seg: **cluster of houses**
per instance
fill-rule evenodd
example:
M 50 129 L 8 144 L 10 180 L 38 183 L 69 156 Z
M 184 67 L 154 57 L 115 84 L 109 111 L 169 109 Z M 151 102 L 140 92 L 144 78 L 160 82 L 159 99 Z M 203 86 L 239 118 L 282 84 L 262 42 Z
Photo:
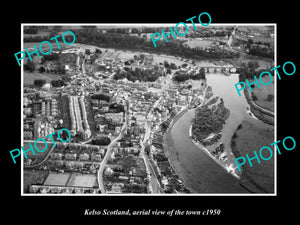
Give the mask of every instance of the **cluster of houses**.
M 131 147 L 114 147 L 109 163 L 106 167 L 104 171 L 104 176 L 105 186 L 108 193 L 120 194 L 121 193 L 148 193 L 149 189 L 148 188 L 149 178 L 147 175 L 146 168 L 142 158 L 140 156 L 140 146 L 136 143 Z
M 99 193 L 99 189 L 97 188 L 93 188 L 75 187 L 66 187 L 58 186 L 40 185 L 31 185 L 29 188 L 29 193 L 51 194 L 97 194 Z
M 96 173 L 97 170 L 106 152 L 105 148 L 101 146 L 97 146 L 85 144 L 71 143 L 67 145 L 59 145 L 50 153 L 47 161 L 40 166 L 40 169 L 45 170 L 58 171 L 62 173 L 66 172 L 66 171 L 70 172 L 91 173 Z
M 62 128 L 63 121 L 61 113 L 59 109 L 58 94 L 56 93 L 46 93 L 43 91 L 38 91 L 32 90 L 34 91 L 24 94 L 23 101 L 23 132 L 25 140 L 33 140 L 42 137 L 44 137 L 54 132 L 54 130 Z
M 114 163 L 108 165 L 104 172 L 106 185 L 111 193 L 132 192 L 145 193 L 149 191 L 149 174 L 147 175 L 146 167 L 141 152 L 141 142 L 145 133 L 145 125 L 150 114 L 153 120 L 152 126 L 158 127 L 159 123 L 169 120 L 172 115 L 187 105 L 191 98 L 192 91 L 184 88 L 173 87 L 168 89 L 161 95 L 154 92 L 148 91 L 148 87 L 161 88 L 160 82 L 149 83 L 135 82 L 130 82 L 126 80 L 102 79 L 95 79 L 91 76 L 83 75 L 73 75 L 69 84 L 65 87 L 49 91 L 34 91 L 24 94 L 24 137 L 30 139 L 38 138 L 53 133 L 55 129 L 67 126 L 68 116 L 75 132 L 87 129 L 91 126 L 91 132 L 85 139 L 90 137 L 96 138 L 105 136 L 111 139 L 119 135 L 125 120 L 125 110 L 120 110 L 125 104 L 127 98 L 129 102 L 129 116 L 127 127 L 122 138 L 114 149 L 110 161 Z M 96 175 L 106 151 L 105 146 L 99 146 L 76 143 L 71 143 L 85 140 L 73 138 L 70 143 L 56 146 L 49 154 L 47 160 L 37 167 L 37 170 L 50 171 L 62 174 L 68 173 L 91 174 Z M 151 159 L 162 175 L 162 185 L 175 182 L 175 178 L 169 178 L 172 174 L 164 171 L 170 171 L 170 165 L 157 161 L 157 155 L 164 155 L 162 148 L 157 147 L 151 154 Z M 70 187 L 59 187 L 58 191 L 49 185 L 36 187 L 32 184 L 29 191 L 41 193 L 63 193 L 68 192 L 73 193 L 81 190 L 67 189 Z M 107 58 L 102 58 L 100 62 L 96 60 L 96 65 L 108 74 L 112 74 L 116 68 L 120 68 L 120 62 Z M 128 66 L 151 67 L 153 62 L 153 56 L 141 54 L 134 57 L 133 61 L 127 62 Z M 153 104 L 162 98 L 155 113 L 149 113 L 153 109 Z M 93 95 L 104 95 L 110 98 L 93 98 Z M 90 191 L 94 193 L 95 189 L 82 189 L 81 192 Z M 129 169 L 125 166 L 133 164 Z M 92 117 L 88 115 L 91 111 Z
M 153 115 L 151 126 L 151 132 L 150 137 L 147 142 L 150 146 L 148 154 L 151 163 L 158 173 L 160 179 L 159 179 L 162 190 L 167 193 L 173 193 L 186 192 L 188 191 L 184 186 L 182 182 L 175 173 L 171 166 L 169 161 L 165 154 L 163 143 L 163 136 L 165 131 L 161 125 L 163 123 L 170 124 L 177 113 L 188 106 L 186 105 L 178 106 L 174 101 L 172 105 L 169 104 L 169 99 L 172 96 L 168 95 L 162 98 L 157 107 L 157 109 Z M 171 90 L 171 95 L 174 94 Z

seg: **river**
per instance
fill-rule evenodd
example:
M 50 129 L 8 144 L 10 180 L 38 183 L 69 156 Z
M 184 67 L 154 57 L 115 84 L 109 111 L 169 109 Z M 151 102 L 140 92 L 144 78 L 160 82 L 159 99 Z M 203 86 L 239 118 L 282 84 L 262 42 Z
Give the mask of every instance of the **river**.
M 174 147 L 170 155 L 176 155 L 177 160 L 180 161 L 180 166 L 173 165 L 175 171 L 179 173 L 187 186 L 197 193 L 249 193 L 246 189 L 239 184 L 239 179 L 230 174 L 203 151 L 198 148 L 191 140 L 188 134 L 191 125 L 191 121 L 194 117 L 195 113 L 195 109 L 191 109 L 181 116 L 173 126 L 171 129 L 169 134 L 172 138 Z M 225 146 L 225 150 L 228 155 L 228 164 L 234 163 L 235 158 L 231 151 L 231 139 L 238 125 L 244 120 L 248 120 L 262 126 L 266 126 L 264 123 L 249 115 L 247 111 L 248 104 L 243 94 L 239 96 L 235 88 L 234 84 L 238 82 L 238 74 L 232 74 L 230 77 L 220 73 L 208 73 L 206 76 L 208 85 L 212 86 L 214 95 L 223 98 L 225 106 L 230 110 L 230 116 L 226 121 L 226 123 L 223 128 L 221 140 L 217 143 L 223 142 Z M 170 163 L 174 162 L 174 156 Z

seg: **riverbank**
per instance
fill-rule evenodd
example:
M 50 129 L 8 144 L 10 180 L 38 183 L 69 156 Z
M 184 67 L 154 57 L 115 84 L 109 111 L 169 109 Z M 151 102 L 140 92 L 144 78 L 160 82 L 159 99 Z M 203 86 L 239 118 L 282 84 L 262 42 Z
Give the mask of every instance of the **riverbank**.
M 220 158 L 216 158 L 211 152 L 200 143 L 193 139 L 192 136 L 192 128 L 193 124 L 192 126 L 191 124 L 189 132 L 189 136 L 194 144 L 201 150 L 203 151 L 218 164 L 227 172 L 232 175 L 239 179 L 240 179 L 240 177 L 238 173 L 236 171 L 232 166 L 232 164 L 231 163 L 228 167 L 226 160 L 221 160 Z
M 234 65 L 230 62 L 228 62 L 224 59 L 190 59 L 178 56 L 169 55 L 165 54 L 157 54 L 153 52 L 146 52 L 134 50 L 118 49 L 111 48 L 105 47 L 98 47 L 94 45 L 82 44 L 78 43 L 74 43 L 72 46 L 75 48 L 89 49 L 92 53 L 96 50 L 94 49 L 100 49 L 105 57 L 109 57 L 115 59 L 121 59 L 125 61 L 134 58 L 134 55 L 144 54 L 148 54 L 153 55 L 153 63 L 155 64 L 164 63 L 164 61 L 168 61 L 168 63 L 173 63 L 177 65 L 178 66 L 180 66 L 185 63 L 189 66 L 208 67 L 234 67 Z
M 182 110 L 173 118 L 166 132 L 163 136 L 163 146 L 164 152 L 169 161 L 170 164 L 172 168 L 182 181 L 185 187 L 192 193 L 197 193 L 200 187 L 200 184 L 195 181 L 197 180 L 193 176 L 181 163 L 178 154 L 176 154 L 173 137 L 172 136 L 171 131 L 174 125 L 188 110 L 188 108 L 186 108 Z
M 190 189 L 192 193 L 213 193 L 217 194 L 236 193 L 248 193 L 250 192 L 239 184 L 239 179 L 227 173 L 225 170 L 203 151 L 200 150 L 191 140 L 189 136 L 189 129 L 191 125 L 191 121 L 194 117 L 195 109 L 189 109 L 184 113 L 180 113 L 171 125 L 164 136 L 164 148 L 167 157 L 168 157 L 173 168 L 186 187 Z
M 244 89 L 244 94 L 247 101 L 250 107 L 250 111 L 260 120 L 267 124 L 275 126 L 274 125 L 274 113 L 267 109 L 265 109 L 256 105 L 253 101 L 248 87 Z

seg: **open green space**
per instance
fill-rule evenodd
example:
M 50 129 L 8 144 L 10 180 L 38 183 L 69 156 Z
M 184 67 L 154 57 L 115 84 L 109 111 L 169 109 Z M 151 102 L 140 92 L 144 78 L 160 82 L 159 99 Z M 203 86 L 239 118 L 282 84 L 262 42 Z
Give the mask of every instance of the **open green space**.
M 253 96 L 257 96 L 253 99 L 256 104 L 264 108 L 266 108 L 272 111 L 274 111 L 274 98 L 275 94 L 274 87 L 274 82 L 270 83 L 272 84 L 266 85 L 260 85 L 260 88 L 257 87 L 253 88 Z M 261 78 L 264 83 L 269 83 L 270 79 L 269 75 Z
M 23 44 L 23 48 L 24 50 L 29 48 L 33 48 L 34 44 L 36 46 L 40 53 L 39 46 L 41 42 L 24 42 Z M 70 46 L 73 47 L 72 45 L 67 45 L 62 41 L 58 41 L 59 44 L 62 49 L 70 48 Z M 45 52 L 45 54 L 48 50 L 49 52 L 49 45 L 45 44 L 44 43 L 41 47 L 43 52 Z M 54 50 L 58 50 L 58 48 L 56 42 L 52 42 L 51 45 L 52 43 L 52 51 Z M 45 37 L 45 41 L 49 41 L 49 38 L 47 37 Z M 33 55 L 36 56 L 36 54 Z M 41 53 L 40 55 L 42 55 Z
M 53 80 L 56 80 L 61 79 L 61 75 L 50 73 L 46 73 L 32 72 L 24 71 L 23 75 L 24 85 L 24 86 L 29 85 L 33 85 L 35 79 L 42 79 L 46 81 L 46 83 L 50 83 L 52 79 Z
M 270 146 L 270 144 L 274 142 L 274 131 L 272 127 L 264 128 L 260 127 L 258 123 L 252 123 L 245 120 L 233 136 L 232 145 L 232 150 L 236 158 L 241 157 L 245 157 L 246 154 L 248 154 L 250 158 L 254 156 L 254 149 L 258 153 L 260 149 L 264 146 Z M 247 161 L 242 167 L 241 184 L 253 192 L 260 193 L 274 193 L 274 155 L 270 160 L 264 161 L 262 159 L 259 165 L 256 159 L 252 160 L 252 168 Z M 274 154 L 274 148 L 270 148 L 273 150 Z
M 30 185 L 37 184 L 42 184 L 48 175 L 49 172 L 48 171 L 38 170 L 39 171 L 24 170 L 23 179 L 23 189 L 24 193 L 26 193 Z
M 65 186 L 69 178 L 70 174 L 68 173 L 53 173 L 51 172 L 48 176 L 45 182 L 44 181 L 44 185 L 50 185 Z
M 75 174 L 72 174 L 68 182 L 67 186 L 78 187 L 97 187 L 97 179 L 95 175 L 87 174 L 79 174 L 73 173 Z
M 204 48 L 209 46 L 213 43 L 211 41 L 205 40 L 201 40 L 196 38 L 185 42 L 186 45 L 192 48 L 196 48 L 196 47 L 200 48 Z
M 35 153 L 35 155 L 34 156 L 32 151 L 30 151 L 26 152 L 27 157 L 30 158 L 42 158 L 42 159 L 47 155 L 48 151 L 52 148 L 53 144 L 51 143 L 47 143 L 47 148 L 46 150 L 42 152 L 40 152 L 35 149 L 34 142 L 30 142 L 33 149 Z M 43 141 L 38 141 L 36 145 L 38 149 L 40 149 L 42 151 L 45 147 L 45 145 Z M 30 149 L 30 147 L 29 142 L 24 142 L 23 145 L 24 150 L 26 150 Z

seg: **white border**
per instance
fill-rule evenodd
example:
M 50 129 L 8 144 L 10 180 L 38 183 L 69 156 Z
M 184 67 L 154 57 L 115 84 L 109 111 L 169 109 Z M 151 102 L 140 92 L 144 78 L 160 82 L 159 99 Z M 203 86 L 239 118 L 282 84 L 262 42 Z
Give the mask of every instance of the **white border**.
M 238 193 L 234 194 L 230 193 L 217 193 L 205 194 L 201 193 L 181 194 L 39 194 L 23 193 L 23 179 L 24 173 L 23 169 L 24 163 L 23 164 L 24 157 L 21 153 L 21 196 L 72 196 L 112 196 L 168 196 L 172 197 L 177 196 L 277 196 L 277 150 L 276 154 L 274 154 L 274 193 L 249 193 L 251 194 L 243 193 Z M 24 49 L 23 40 L 23 30 L 24 26 L 53 26 L 57 25 L 64 26 L 80 26 L 84 25 L 89 26 L 107 26 L 111 27 L 118 26 L 124 26 L 128 27 L 133 26 L 159 26 L 173 26 L 178 23 L 126 23 L 128 24 L 120 23 L 21 23 L 21 50 Z M 274 26 L 274 66 L 277 66 L 277 23 L 228 23 L 224 24 L 220 23 L 211 23 L 210 26 L 237 26 L 235 25 L 244 26 Z M 23 144 L 23 81 L 23 60 L 21 63 L 21 111 L 20 109 L 21 117 L 21 144 Z M 275 110 L 274 131 L 274 143 L 277 139 L 277 80 L 277 76 L 273 76 L 275 77 L 275 102 L 274 106 Z M 198 27 L 197 28 L 202 26 L 198 24 L 194 24 Z M 192 26 L 191 22 L 186 24 Z

